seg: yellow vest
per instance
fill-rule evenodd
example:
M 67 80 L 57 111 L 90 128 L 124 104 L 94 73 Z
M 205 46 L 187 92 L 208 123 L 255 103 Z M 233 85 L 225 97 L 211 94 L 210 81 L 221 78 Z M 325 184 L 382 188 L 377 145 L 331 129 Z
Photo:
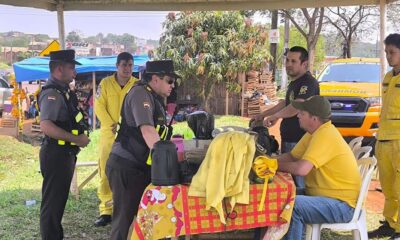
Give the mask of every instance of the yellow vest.
M 396 76 L 393 76 L 393 71 L 389 71 L 385 76 L 384 80 L 382 84 L 382 106 L 381 110 L 379 126 L 378 135 L 378 140 L 391 140 L 400 139 L 400 74 Z
M 344 201 L 353 207 L 355 207 L 361 185 L 361 178 L 355 157 L 350 148 L 338 131 L 329 121 L 320 126 L 313 134 L 306 133 L 291 152 L 291 155 L 298 159 L 302 159 L 311 162 L 314 166 L 305 178 L 306 194 L 312 196 L 319 196 L 328 197 Z
M 98 87 L 96 96 L 94 104 L 94 109 L 97 116 L 101 123 L 101 130 L 102 134 L 109 134 L 114 135 L 112 132 L 112 125 L 118 123 L 122 105 L 124 100 L 125 96 L 131 87 L 139 80 L 133 77 L 132 76 L 122 89 L 115 78 L 116 73 L 111 76 L 104 78 L 100 83 Z

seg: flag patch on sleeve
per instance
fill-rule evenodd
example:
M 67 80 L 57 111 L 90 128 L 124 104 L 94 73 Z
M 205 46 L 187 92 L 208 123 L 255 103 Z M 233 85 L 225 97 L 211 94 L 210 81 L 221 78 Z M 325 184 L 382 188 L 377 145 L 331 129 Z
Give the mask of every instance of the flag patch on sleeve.
M 150 108 L 150 103 L 148 102 L 143 102 L 143 107 L 146 108 Z

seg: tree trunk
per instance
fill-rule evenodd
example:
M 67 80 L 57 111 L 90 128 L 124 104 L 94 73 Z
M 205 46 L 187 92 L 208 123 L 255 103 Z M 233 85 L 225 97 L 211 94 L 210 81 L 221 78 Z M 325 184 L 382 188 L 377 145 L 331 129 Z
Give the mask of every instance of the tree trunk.
M 347 52 L 346 53 L 347 57 L 345 58 L 351 58 L 351 39 L 348 39 L 347 42 L 347 50 L 346 48 Z
M 315 51 L 315 45 L 317 45 L 313 43 L 312 40 L 308 40 L 307 38 L 307 47 L 309 55 L 308 64 L 308 69 L 312 74 L 314 70 Z

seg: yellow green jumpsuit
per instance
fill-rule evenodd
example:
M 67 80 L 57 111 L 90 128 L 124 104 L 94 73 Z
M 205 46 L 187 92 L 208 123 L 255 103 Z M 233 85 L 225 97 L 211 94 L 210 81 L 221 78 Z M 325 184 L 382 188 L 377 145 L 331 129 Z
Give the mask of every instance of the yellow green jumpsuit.
M 137 79 L 132 76 L 130 79 L 122 89 L 118 83 L 114 75 L 104 78 L 100 83 L 95 100 L 95 112 L 101 123 L 99 145 L 99 161 L 98 166 L 99 170 L 100 180 L 97 193 L 100 201 L 99 210 L 101 215 L 112 215 L 112 194 L 107 177 L 105 173 L 105 167 L 115 139 L 115 135 L 112 131 L 112 125 L 118 123 L 120 113 L 124 98 L 129 89 L 133 86 Z
M 382 86 L 382 108 L 380 118 L 379 129 L 377 137 L 378 141 L 376 145 L 376 155 L 378 160 L 379 178 L 385 198 L 385 202 L 383 214 L 390 225 L 396 232 L 400 232 L 400 178 L 400 96 L 400 75 L 393 76 L 393 71 L 386 73 Z

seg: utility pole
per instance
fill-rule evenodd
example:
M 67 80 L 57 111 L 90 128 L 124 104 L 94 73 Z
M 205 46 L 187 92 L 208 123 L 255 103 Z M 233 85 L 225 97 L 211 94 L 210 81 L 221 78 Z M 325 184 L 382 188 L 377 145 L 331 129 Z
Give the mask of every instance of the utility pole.
M 281 88 L 282 90 L 286 90 L 288 81 L 286 69 L 286 57 L 289 50 L 289 45 L 290 27 L 289 18 L 287 14 L 288 13 L 285 13 L 284 28 L 284 49 L 282 59 L 282 71 Z
M 277 43 L 270 43 L 270 54 L 272 58 L 272 60 L 270 63 L 270 71 L 272 71 L 273 81 L 275 81 L 276 66 L 276 62 L 277 48 Z M 275 10 L 271 12 L 272 16 L 271 17 L 271 28 L 273 31 L 273 29 L 277 30 L 278 28 L 278 10 Z

